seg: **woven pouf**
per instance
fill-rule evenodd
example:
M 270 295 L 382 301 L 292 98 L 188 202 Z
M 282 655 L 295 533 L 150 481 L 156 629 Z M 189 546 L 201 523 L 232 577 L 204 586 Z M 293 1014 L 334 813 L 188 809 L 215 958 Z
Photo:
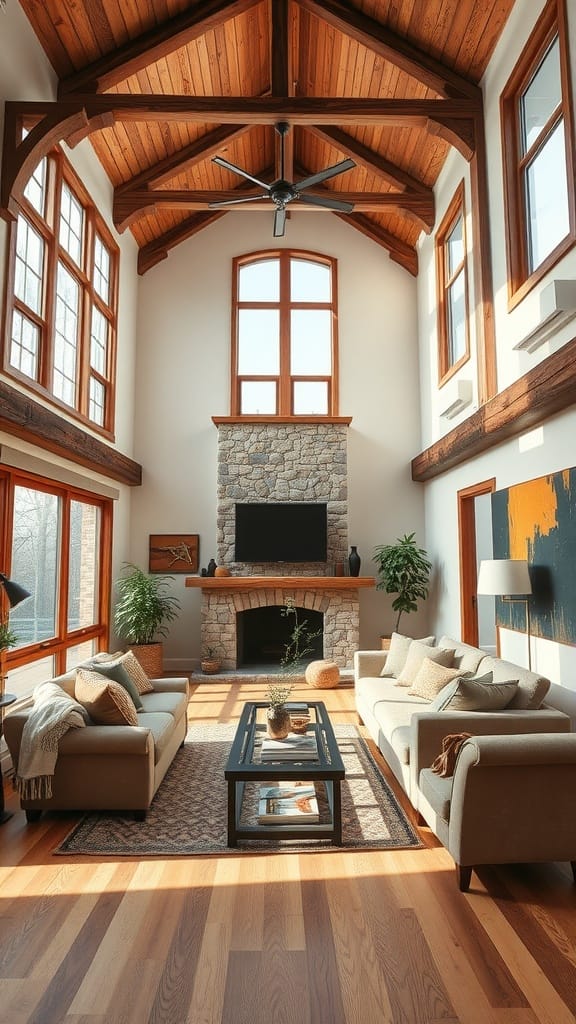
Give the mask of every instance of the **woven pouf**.
M 305 673 L 306 682 L 313 688 L 324 689 L 336 688 L 339 685 L 340 673 L 338 665 L 328 660 L 318 660 L 310 663 L 307 667 Z

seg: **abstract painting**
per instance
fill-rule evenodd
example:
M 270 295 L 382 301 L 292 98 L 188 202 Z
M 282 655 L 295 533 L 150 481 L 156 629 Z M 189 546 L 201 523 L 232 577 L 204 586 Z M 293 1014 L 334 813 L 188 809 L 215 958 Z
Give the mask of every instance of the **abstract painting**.
M 154 573 L 166 572 L 173 573 L 197 573 L 199 561 L 199 535 L 175 534 L 149 535 L 149 572 Z

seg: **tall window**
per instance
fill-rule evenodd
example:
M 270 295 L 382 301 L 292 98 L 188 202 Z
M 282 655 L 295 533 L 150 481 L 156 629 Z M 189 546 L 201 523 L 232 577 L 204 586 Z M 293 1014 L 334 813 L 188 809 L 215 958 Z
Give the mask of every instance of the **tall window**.
M 7 536 L 0 563 L 9 576 L 27 589 L 32 596 L 9 611 L 9 623 L 19 642 L 7 655 L 9 690 L 25 697 L 39 681 L 69 669 L 96 650 L 100 641 L 107 640 L 111 513 L 111 501 L 19 472 L 0 471 L 1 514 L 7 525 Z
M 22 207 L 15 227 L 11 271 L 11 306 L 7 320 L 4 367 L 7 372 L 69 410 L 104 434 L 112 437 L 114 428 L 114 390 L 117 283 L 117 248 L 83 187 L 60 153 L 56 152 L 41 161 L 26 187 Z
M 336 266 L 333 260 L 307 253 L 284 251 L 242 257 L 234 261 L 234 305 L 232 359 L 232 415 L 293 416 L 329 416 L 337 414 L 336 345 Z
M 463 182 L 455 195 L 440 226 L 436 238 L 436 253 L 438 304 L 439 377 L 441 382 L 452 374 L 469 358 L 468 297 L 464 199 L 464 187 Z
M 570 79 L 567 52 L 564 0 L 552 0 L 545 9 L 501 97 L 501 109 L 504 137 L 506 204 L 508 227 L 509 295 L 512 305 L 527 292 L 574 243 L 576 227 L 574 204 L 573 139 Z

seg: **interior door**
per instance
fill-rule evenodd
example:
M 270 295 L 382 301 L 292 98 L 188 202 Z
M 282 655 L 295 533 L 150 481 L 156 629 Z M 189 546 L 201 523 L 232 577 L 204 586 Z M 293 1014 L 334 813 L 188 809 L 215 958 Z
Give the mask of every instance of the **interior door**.
M 492 478 L 458 491 L 459 557 L 460 582 L 461 626 L 461 640 L 474 646 L 479 646 L 479 632 L 477 598 L 477 574 L 478 568 L 476 510 L 476 498 L 481 495 L 492 493 L 496 486 L 495 478 Z

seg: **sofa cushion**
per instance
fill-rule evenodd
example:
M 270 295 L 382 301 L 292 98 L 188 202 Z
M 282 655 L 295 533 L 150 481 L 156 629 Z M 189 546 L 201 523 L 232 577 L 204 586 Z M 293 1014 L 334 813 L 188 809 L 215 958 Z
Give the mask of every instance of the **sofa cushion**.
M 396 680 L 397 685 L 409 687 L 411 686 L 425 658 L 427 658 L 436 663 L 448 667 L 452 667 L 453 651 L 430 646 L 420 641 L 414 640 L 410 646 L 404 667 Z
M 408 692 L 411 695 L 420 697 L 431 702 L 443 688 L 451 681 L 461 675 L 460 669 L 446 667 L 433 661 L 429 658 L 425 657 Z
M 118 683 L 103 676 L 97 672 L 86 669 L 78 669 L 76 674 L 75 695 L 76 699 L 88 712 L 93 722 L 100 725 L 131 725 L 135 726 L 139 724 L 136 709 L 127 691 Z
M 452 790 L 453 776 L 442 777 L 435 773 L 428 767 L 420 772 L 419 781 L 419 787 L 424 797 L 438 817 L 448 822 L 450 817 L 450 809 Z
M 138 715 L 138 724 L 139 726 L 150 730 L 154 744 L 154 763 L 157 764 L 161 758 L 174 733 L 174 717 L 168 712 L 140 712 Z
M 105 661 L 103 662 L 98 662 L 95 671 L 99 674 L 120 684 L 128 693 L 137 710 L 141 710 L 143 706 L 137 687 L 131 678 L 127 670 L 121 661 Z
M 388 652 L 385 664 L 380 674 L 384 677 L 398 677 L 403 669 L 413 638 L 405 636 L 399 633 L 393 632 L 391 637 L 390 648 Z M 422 638 L 421 642 L 432 645 L 434 642 L 434 636 Z
M 511 679 L 518 679 L 518 690 L 509 706 L 511 709 L 536 710 L 540 708 L 549 689 L 551 684 L 549 679 L 531 671 L 504 660 L 488 656 L 481 662 L 481 671 L 489 670 L 493 672 L 494 682 L 499 682 Z
M 141 695 L 142 711 L 148 713 L 154 713 L 158 712 L 171 714 L 175 721 L 179 721 L 182 715 L 186 713 L 187 705 L 187 694 L 180 692 L 155 692 Z M 141 723 L 141 711 L 139 717 L 139 726 Z
M 396 702 L 382 701 L 375 706 L 374 714 L 386 739 L 395 752 L 400 763 L 406 765 L 410 763 L 410 722 L 415 709 L 414 705 L 400 701 Z
M 445 635 L 439 639 L 438 644 L 439 647 L 453 650 L 453 666 L 460 669 L 462 675 L 476 673 L 481 662 L 486 656 L 482 650 Z
M 475 678 L 461 677 L 452 681 L 441 692 L 434 703 L 433 711 L 498 711 L 508 707 L 516 694 L 519 683 L 515 680 L 509 680 L 498 683 L 489 681 L 490 673 L 484 678 Z

